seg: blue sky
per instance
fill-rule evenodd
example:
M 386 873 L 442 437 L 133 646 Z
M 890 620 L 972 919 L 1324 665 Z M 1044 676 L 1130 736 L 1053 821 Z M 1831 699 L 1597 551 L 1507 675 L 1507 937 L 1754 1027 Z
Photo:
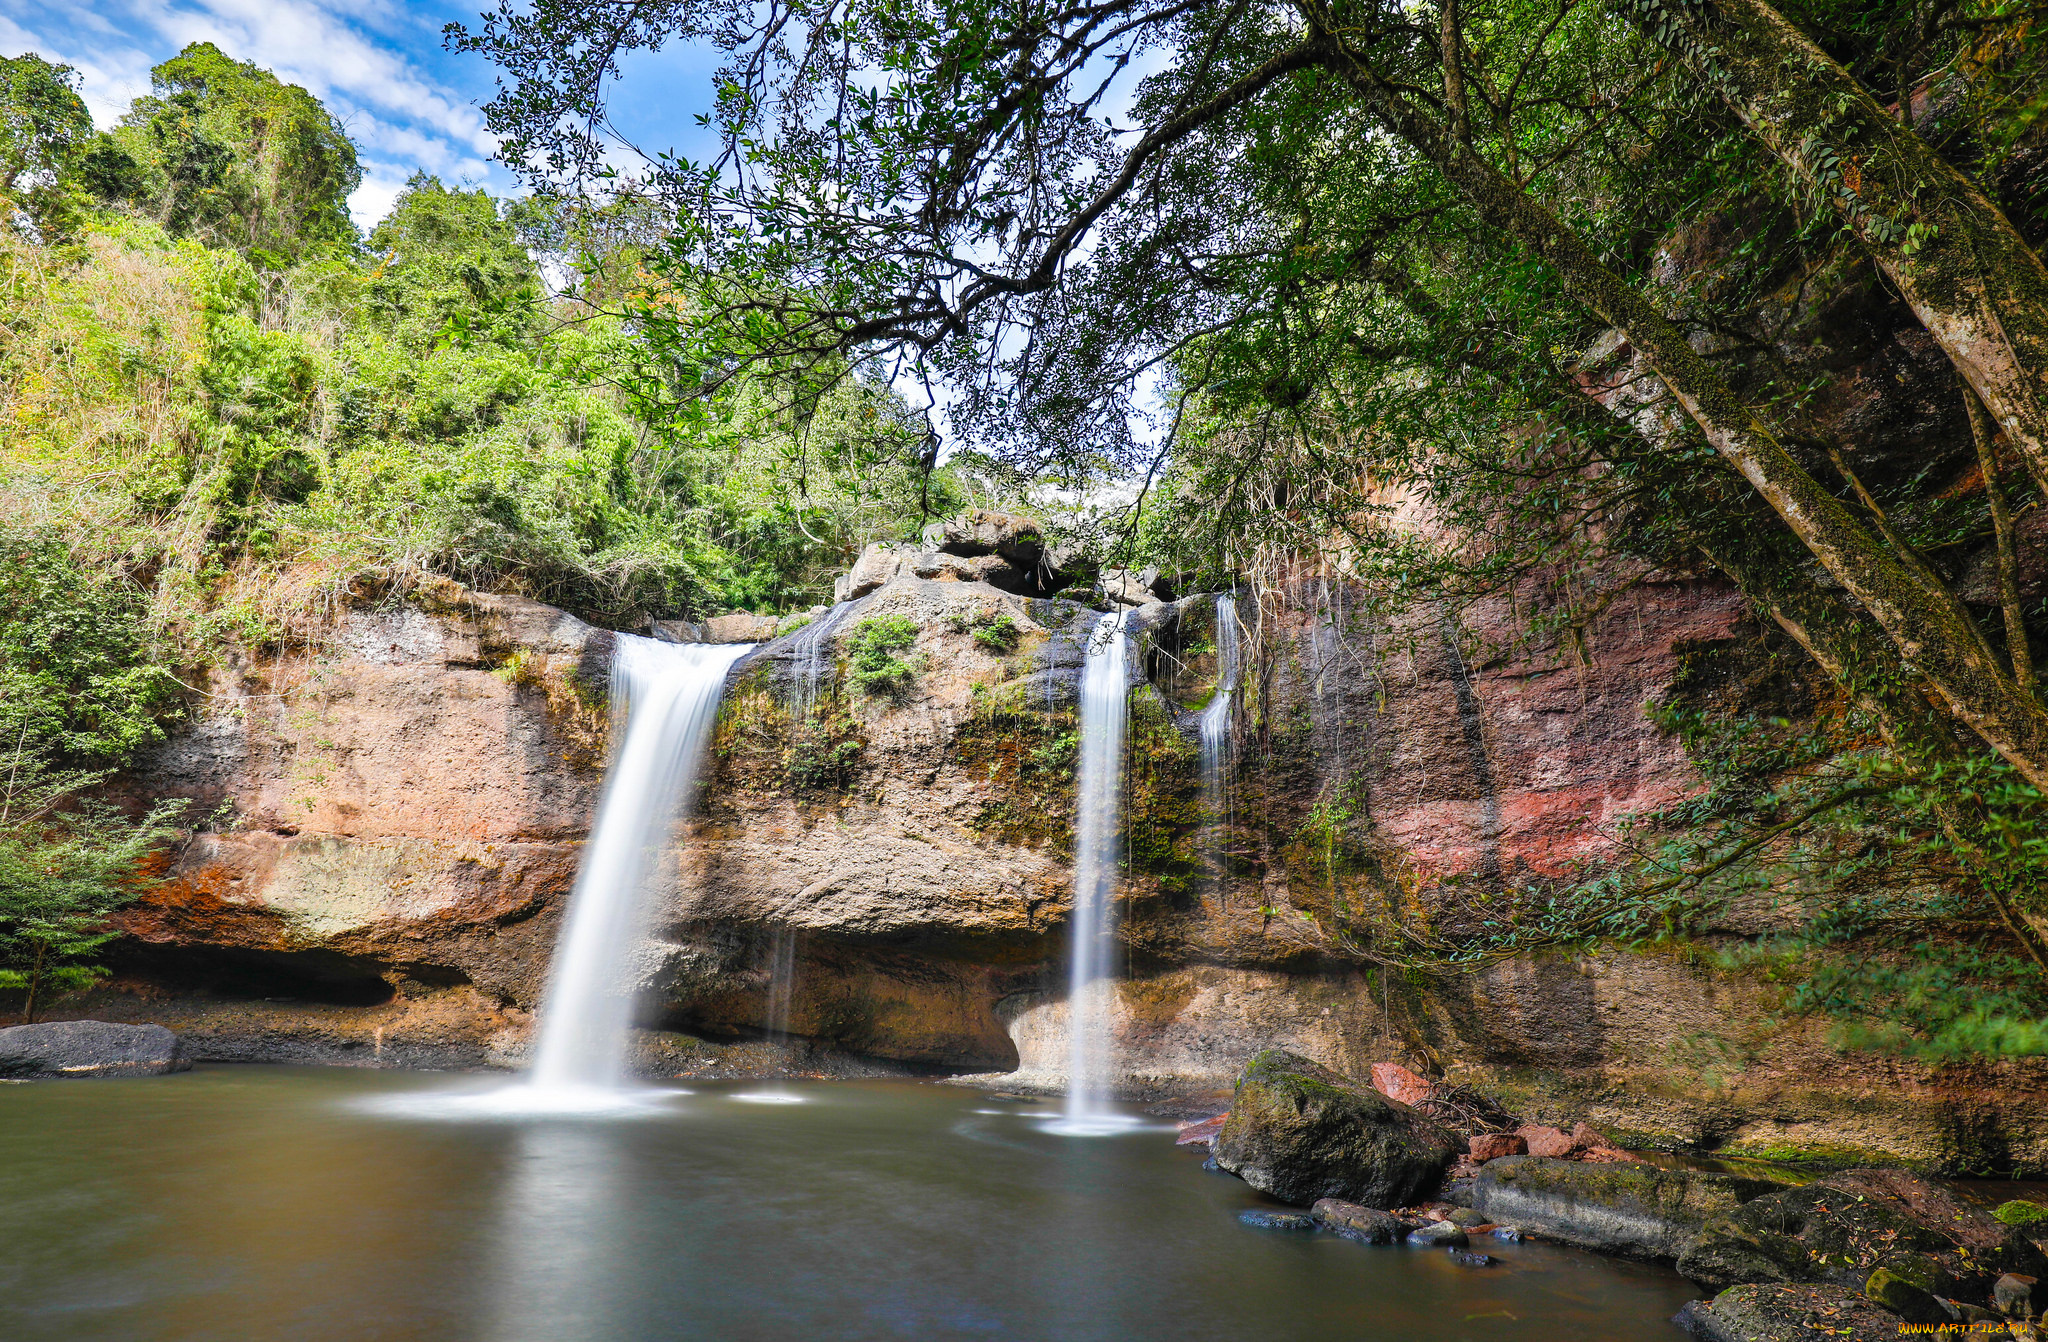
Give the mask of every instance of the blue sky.
M 483 185 L 504 193 L 516 188 L 511 175 L 491 158 L 495 147 L 478 109 L 493 93 L 494 68 L 480 58 L 443 52 L 440 31 L 449 21 L 473 21 L 482 1 L 400 3 L 395 0 L 0 0 L 0 56 L 31 52 L 74 66 L 83 78 L 81 92 L 102 129 L 115 123 L 134 97 L 149 90 L 149 68 L 193 41 L 210 41 L 234 58 L 254 62 L 313 92 L 342 120 L 359 146 L 366 179 L 350 203 L 359 225 L 375 223 L 412 171 L 422 168 L 453 184 Z M 622 131 L 648 152 L 671 148 L 698 158 L 709 148 L 693 117 L 710 106 L 713 53 L 685 49 L 632 59 L 613 114 Z

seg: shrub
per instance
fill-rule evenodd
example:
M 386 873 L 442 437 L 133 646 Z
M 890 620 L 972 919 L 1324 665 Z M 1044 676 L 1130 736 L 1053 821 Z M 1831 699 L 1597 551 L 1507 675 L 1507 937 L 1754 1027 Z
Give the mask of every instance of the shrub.
M 1022 630 L 1007 613 L 995 613 L 984 617 L 972 636 L 976 645 L 995 655 L 1005 655 L 1015 649 L 1022 635 Z
M 919 631 L 917 623 L 907 615 L 885 615 L 864 620 L 845 636 L 844 644 L 848 655 L 848 679 L 864 694 L 877 697 L 900 697 L 908 688 L 917 670 L 918 660 L 900 655 L 914 645 Z

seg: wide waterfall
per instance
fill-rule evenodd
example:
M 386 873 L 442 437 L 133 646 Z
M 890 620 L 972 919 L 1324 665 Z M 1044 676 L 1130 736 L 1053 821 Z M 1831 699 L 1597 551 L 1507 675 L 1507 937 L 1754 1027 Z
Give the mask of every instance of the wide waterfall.
M 613 704 L 623 707 L 622 744 L 608 774 L 597 820 L 580 868 L 555 953 L 540 1022 L 540 1039 L 528 1085 L 542 1093 L 614 1090 L 624 1082 L 634 1001 L 629 969 L 633 944 L 644 935 L 649 891 L 708 744 L 728 669 L 751 645 L 680 645 L 620 634 L 610 676 Z
M 1233 702 L 1240 674 L 1240 647 L 1234 595 L 1222 592 L 1215 599 L 1215 638 L 1218 656 L 1216 690 L 1200 717 L 1200 763 L 1206 812 L 1209 820 L 1209 850 L 1219 895 L 1228 890 L 1220 852 L 1230 825 L 1228 782 Z
M 1113 989 L 1110 973 L 1115 944 L 1113 899 L 1118 869 L 1124 751 L 1128 710 L 1127 638 L 1121 611 L 1103 616 L 1088 641 L 1081 685 L 1080 758 L 1077 775 L 1073 888 L 1074 901 L 1069 982 L 1069 1078 L 1061 1130 L 1075 1134 L 1111 1130 L 1121 1125 L 1110 1106 L 1109 1021 Z

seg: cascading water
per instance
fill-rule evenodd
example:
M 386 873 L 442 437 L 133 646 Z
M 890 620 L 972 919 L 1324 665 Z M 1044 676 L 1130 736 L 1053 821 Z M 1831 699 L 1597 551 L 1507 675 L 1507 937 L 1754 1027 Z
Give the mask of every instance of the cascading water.
M 1224 592 L 1215 598 L 1215 623 L 1218 663 L 1216 691 L 1200 717 L 1200 763 L 1209 828 L 1210 858 L 1219 895 L 1228 898 L 1221 848 L 1230 824 L 1227 790 L 1233 703 L 1240 673 L 1240 650 L 1234 596 Z
M 633 1002 L 627 970 L 633 945 L 644 933 L 648 890 L 695 779 L 713 726 L 728 669 L 751 645 L 678 645 L 618 634 L 610 684 L 614 705 L 624 705 L 622 744 L 608 774 L 596 823 L 580 868 L 556 950 L 541 1017 L 536 1061 L 527 1081 L 532 1091 L 561 1094 L 614 1090 L 624 1084 Z
M 768 949 L 767 966 L 769 981 L 764 1023 L 768 1042 L 781 1057 L 785 1066 L 789 1059 L 789 1027 L 795 986 L 798 933 L 794 928 L 779 927 L 773 932 Z M 784 1083 L 772 1083 L 762 1088 L 737 1094 L 735 1099 L 759 1103 L 800 1103 L 802 1098 Z
M 1110 966 L 1114 950 L 1113 899 L 1118 865 L 1122 775 L 1128 708 L 1127 643 L 1123 612 L 1112 612 L 1097 622 L 1086 651 L 1081 687 L 1080 757 L 1076 793 L 1074 896 L 1069 984 L 1069 1082 L 1060 1130 L 1078 1134 L 1115 1130 L 1121 1123 L 1110 1107 L 1109 1048 Z

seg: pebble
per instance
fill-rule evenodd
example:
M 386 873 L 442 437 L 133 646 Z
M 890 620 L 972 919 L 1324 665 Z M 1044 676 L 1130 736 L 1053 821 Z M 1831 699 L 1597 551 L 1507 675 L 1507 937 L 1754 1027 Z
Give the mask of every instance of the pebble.
M 1494 1238 L 1506 1242 L 1519 1242 L 1524 1239 L 1523 1233 L 1516 1227 L 1509 1225 L 1500 1225 L 1493 1228 L 1491 1233 Z

